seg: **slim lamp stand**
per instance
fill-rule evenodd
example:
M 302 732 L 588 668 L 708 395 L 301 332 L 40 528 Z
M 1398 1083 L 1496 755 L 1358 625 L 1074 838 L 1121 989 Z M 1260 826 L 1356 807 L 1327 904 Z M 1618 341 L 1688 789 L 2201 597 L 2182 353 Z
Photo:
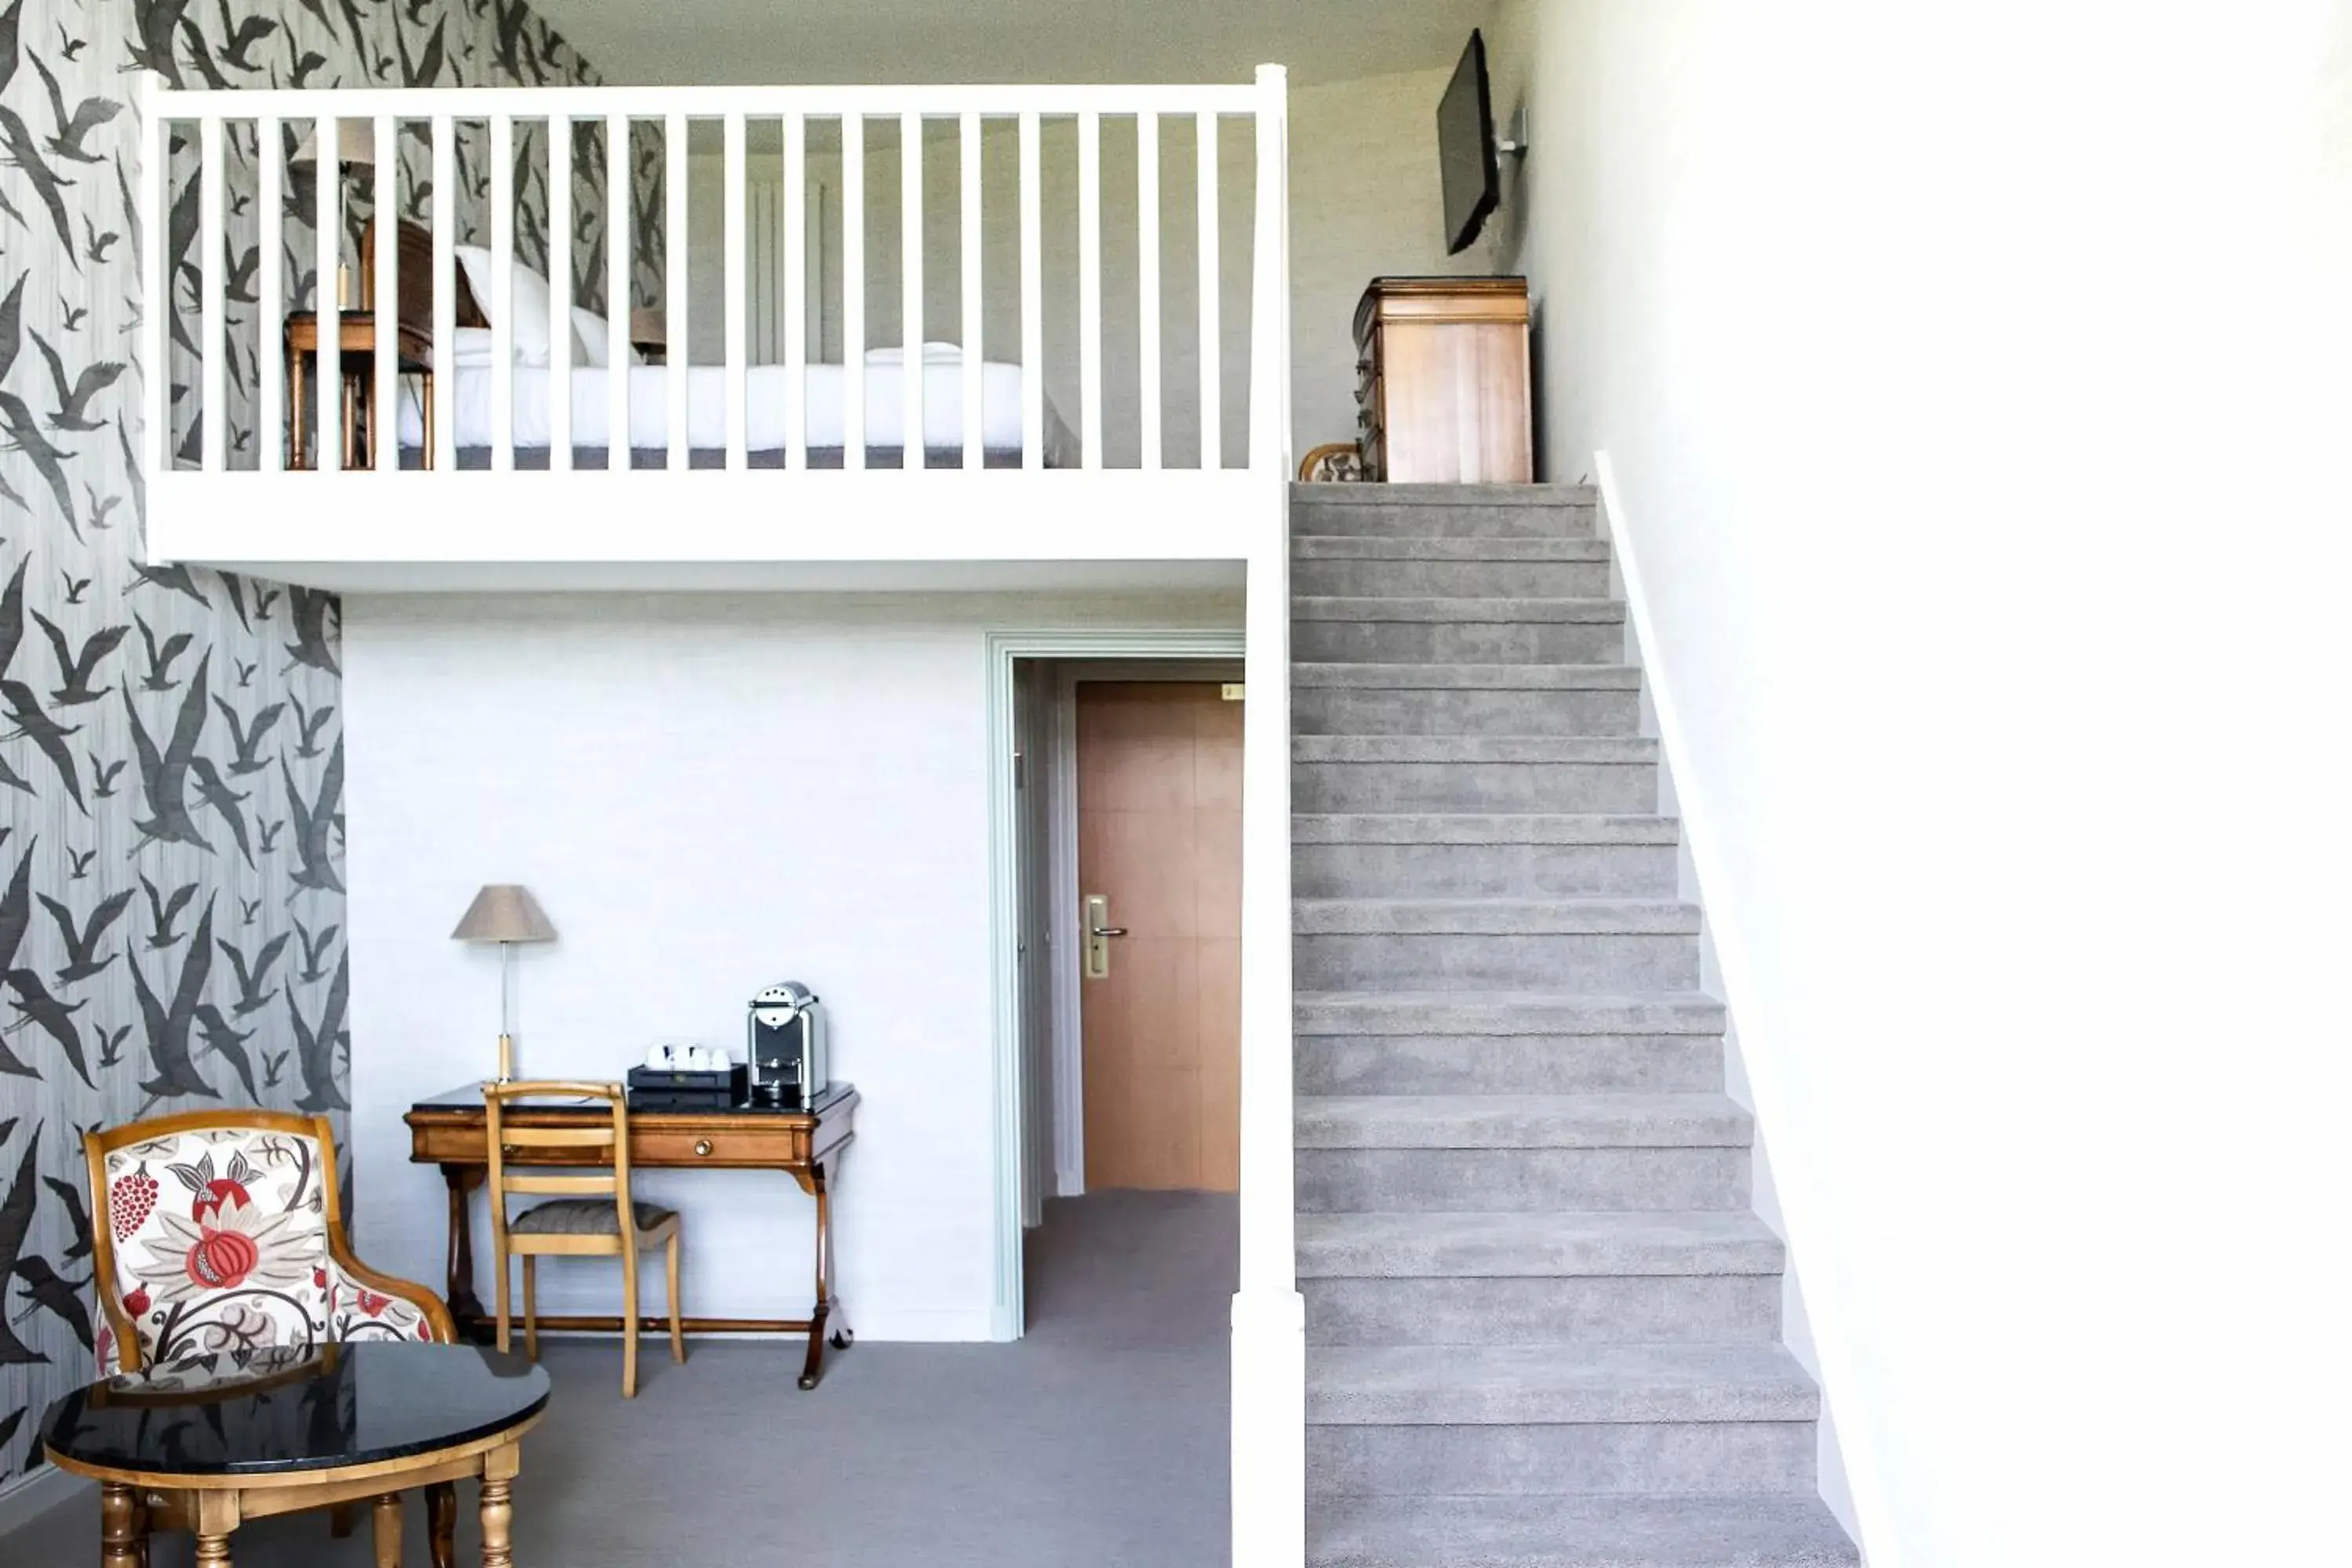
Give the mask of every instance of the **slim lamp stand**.
M 513 1030 L 515 984 L 514 949 L 516 942 L 555 941 L 557 931 L 525 888 L 516 884 L 495 884 L 483 887 L 451 935 L 455 940 L 478 943 L 497 942 L 500 950 L 500 1031 L 498 1041 L 497 1082 L 512 1082 L 515 1073 Z
M 498 1062 L 498 1080 L 502 1083 L 512 1081 L 514 1075 L 514 1058 L 512 1031 L 513 971 L 514 943 L 503 941 L 499 943 L 501 953 L 501 1030 L 499 1039 Z

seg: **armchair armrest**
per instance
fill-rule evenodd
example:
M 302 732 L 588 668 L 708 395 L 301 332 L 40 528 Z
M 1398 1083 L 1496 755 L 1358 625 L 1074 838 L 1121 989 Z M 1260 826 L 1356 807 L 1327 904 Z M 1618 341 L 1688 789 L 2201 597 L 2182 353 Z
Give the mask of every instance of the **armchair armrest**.
M 378 1339 L 447 1343 L 457 1342 L 453 1316 L 439 1298 L 425 1287 L 373 1270 L 355 1260 L 341 1244 L 332 1247 L 329 1265 L 329 1339 L 336 1342 Z

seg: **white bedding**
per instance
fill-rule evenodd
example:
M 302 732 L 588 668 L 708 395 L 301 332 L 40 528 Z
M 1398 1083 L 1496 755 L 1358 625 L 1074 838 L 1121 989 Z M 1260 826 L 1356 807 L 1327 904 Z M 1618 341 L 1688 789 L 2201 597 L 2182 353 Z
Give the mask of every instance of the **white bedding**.
M 747 370 L 746 444 L 753 451 L 779 451 L 786 446 L 789 376 L 783 366 L 754 365 Z M 924 445 L 932 451 L 961 452 L 964 437 L 961 364 L 932 362 L 925 364 Z M 1022 367 L 987 363 L 982 369 L 982 445 L 990 452 L 1017 452 L 1021 447 Z M 632 449 L 656 450 L 667 447 L 669 367 L 656 365 L 630 366 L 628 435 Z M 839 450 L 845 442 L 845 369 L 837 363 L 805 366 L 809 393 L 806 445 L 812 450 Z M 866 443 L 870 449 L 902 447 L 901 363 L 870 362 L 866 367 Z M 511 440 L 518 448 L 545 448 L 550 443 L 551 372 L 546 366 L 515 365 Z M 724 367 L 698 365 L 688 371 L 688 437 L 691 449 L 724 450 Z M 573 447 L 603 450 L 610 442 L 605 368 L 576 367 L 571 373 Z M 491 370 L 460 366 L 454 389 L 457 445 L 463 449 L 491 445 Z M 1076 440 L 1048 403 L 1045 416 L 1044 460 L 1050 467 L 1075 467 L 1078 458 Z M 405 449 L 422 447 L 423 427 L 418 383 L 407 381 L 402 394 L 400 440 Z

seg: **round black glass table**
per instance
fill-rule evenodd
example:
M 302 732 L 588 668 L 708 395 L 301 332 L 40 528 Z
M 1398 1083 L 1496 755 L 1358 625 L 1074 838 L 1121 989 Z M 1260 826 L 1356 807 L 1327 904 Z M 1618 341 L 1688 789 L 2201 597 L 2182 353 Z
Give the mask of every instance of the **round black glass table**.
M 511 1481 L 519 1470 L 520 1437 L 541 1418 L 551 1393 L 546 1373 L 522 1358 L 479 1347 L 373 1342 L 328 1346 L 300 1357 L 268 1351 L 240 1361 L 221 1354 L 167 1363 L 101 1381 L 55 1404 L 46 1416 L 42 1438 L 53 1464 L 101 1483 L 105 1568 L 141 1568 L 151 1529 L 185 1529 L 195 1534 L 201 1568 L 230 1568 L 229 1537 L 243 1521 L 300 1510 L 373 1504 L 380 1561 L 398 1561 L 402 1491 L 425 1489 L 436 1568 L 450 1568 L 457 1479 L 479 1479 L 484 1568 L 510 1564 Z

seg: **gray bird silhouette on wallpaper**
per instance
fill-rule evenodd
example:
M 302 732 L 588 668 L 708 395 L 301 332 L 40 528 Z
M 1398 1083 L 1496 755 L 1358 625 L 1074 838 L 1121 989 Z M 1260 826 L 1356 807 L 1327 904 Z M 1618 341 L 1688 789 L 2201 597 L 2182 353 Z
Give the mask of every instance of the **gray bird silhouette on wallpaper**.
M 328 57 L 315 49 L 305 49 L 291 32 L 286 35 L 290 68 L 284 85 L 297 89 L 311 86 L 314 75 L 329 64 Z
M 236 980 L 238 995 L 231 1009 L 239 1018 L 264 1008 L 272 997 L 265 989 L 271 970 L 290 941 L 289 933 L 280 932 L 261 947 L 249 965 L 239 946 L 222 938 L 217 944 L 229 960 Z
M 236 1073 L 250 1100 L 258 1101 L 260 1095 L 255 1081 L 251 1062 L 244 1043 L 255 1031 L 236 1031 L 215 1005 L 204 1004 L 196 1011 L 197 1026 L 207 1053 L 224 1058 Z
M 0 392 L 0 449 L 20 452 L 43 479 L 58 504 L 59 511 L 78 543 L 84 540 L 65 475 L 64 463 L 78 456 L 57 447 L 46 437 L 27 405 L 13 393 Z
M 65 590 L 64 603 L 68 605 L 79 605 L 84 603 L 84 597 L 93 580 L 89 577 L 76 578 L 69 570 L 61 570 L 60 574 Z
M 94 1349 L 93 1328 L 83 1299 L 91 1283 L 89 1279 L 72 1280 L 60 1277 L 47 1260 L 37 1256 L 22 1258 L 16 1267 L 16 1277 L 34 1304 L 16 1320 L 20 1323 L 36 1310 L 46 1310 L 64 1321 L 78 1338 L 86 1351 Z
M 0 734 L 0 740 L 29 739 L 52 765 L 70 798 L 86 816 L 89 813 L 72 755 L 65 738 L 79 732 L 80 727 L 60 725 L 41 708 L 37 698 L 23 681 L 0 679 L 0 703 L 5 703 L 13 728 Z
M 170 667 L 194 643 L 194 634 L 186 632 L 176 633 L 158 644 L 154 632 L 142 616 L 134 614 L 134 619 L 144 645 L 149 671 L 141 683 L 145 690 L 160 692 L 174 689 L 180 683 L 170 677 Z
M 60 1261 L 69 1263 L 91 1257 L 93 1250 L 93 1229 L 91 1218 L 84 1204 L 79 1187 L 72 1183 L 51 1176 L 44 1176 L 44 1184 L 58 1200 L 66 1211 L 75 1241 L 60 1257 Z
M 191 568 L 183 562 L 157 567 L 133 562 L 131 565 L 136 581 L 133 586 L 152 586 L 184 595 L 208 611 L 212 606 L 209 599 L 195 584 Z M 135 472 L 132 479 L 135 486 L 137 482 Z
M 0 1280 L 15 1278 L 25 1259 L 25 1249 L 37 1204 L 39 1129 L 37 1124 L 27 1140 L 17 1171 L 5 1198 L 0 1198 Z M 5 1314 L 0 1314 L 0 1366 L 45 1363 L 50 1358 L 16 1338 Z
M 54 974 L 59 985 L 76 984 L 104 972 L 121 954 L 110 951 L 102 960 L 96 956 L 97 943 L 131 904 L 132 894 L 128 889 L 110 896 L 92 910 L 86 922 L 77 925 L 72 912 L 64 903 L 41 894 L 38 900 L 49 913 L 68 950 L 68 962 Z
M 232 791 L 209 759 L 199 755 L 191 759 L 191 770 L 194 776 L 201 804 L 214 811 L 225 823 L 247 866 L 254 865 L 253 851 L 241 805 L 250 794 Z
M 153 993 L 133 953 L 126 954 L 147 1037 L 148 1055 L 155 1075 L 140 1086 L 152 1100 L 192 1096 L 218 1099 L 218 1093 L 198 1071 L 192 1058 L 191 1033 L 209 977 L 213 952 L 212 907 L 209 898 L 168 1006 Z
M 127 759 L 106 763 L 93 752 L 88 753 L 91 770 L 93 795 L 98 798 L 110 798 L 118 792 L 113 782 L 127 765 Z
M 302 968 L 296 977 L 303 984 L 315 984 L 326 977 L 323 958 L 331 949 L 340 931 L 340 925 L 331 923 L 322 928 L 314 935 L 298 915 L 293 922 L 303 949 Z
M 38 839 L 37 836 L 27 839 L 5 893 L 0 893 L 0 973 L 16 966 L 17 953 L 30 925 L 31 912 L 30 876 L 32 858 Z
M 248 774 L 265 769 L 267 764 L 257 757 L 257 747 L 285 711 L 285 704 L 278 702 L 269 703 L 255 713 L 249 724 L 240 725 L 236 710 L 226 699 L 215 697 L 213 703 L 227 723 L 236 755 L 227 771 L 234 775 Z
M 94 847 L 86 851 L 76 851 L 69 848 L 68 853 L 70 868 L 68 880 L 86 880 L 91 865 L 100 852 Z
M 256 74 L 267 68 L 263 63 L 253 59 L 249 51 L 278 30 L 278 23 L 270 18 L 248 16 L 241 22 L 235 21 L 226 0 L 219 0 L 221 28 L 219 36 L 218 58 L 223 65 L 247 74 Z
M 47 363 L 59 405 L 47 422 L 51 431 L 89 432 L 105 428 L 104 421 L 90 419 L 87 409 L 91 399 L 113 385 L 129 370 L 126 362 L 99 361 L 84 366 L 75 377 L 69 379 L 62 358 L 37 331 L 28 331 L 27 334 Z
M 0 589 L 0 674 L 5 674 L 9 668 L 22 641 L 24 616 L 25 580 L 30 561 L 29 555 L 18 563 L 5 589 Z
M 15 110 L 0 106 L 0 161 L 21 170 L 48 213 L 66 258 L 77 272 L 82 268 L 62 194 L 75 187 L 76 182 L 63 178 L 46 160 L 31 131 Z
M 293 847 L 299 862 L 290 875 L 299 888 L 341 893 L 344 889 L 332 862 L 331 839 L 341 805 L 344 764 L 342 742 L 339 735 L 321 778 L 316 798 L 306 803 L 281 756 L 281 772 L 293 822 Z
M 336 710 L 332 704 L 322 705 L 314 711 L 307 710 L 299 696 L 292 696 L 289 698 L 294 710 L 299 738 L 294 755 L 303 759 L 313 759 L 321 754 L 318 743 L 319 737 Z
M 103 155 L 90 152 L 85 143 L 89 134 L 119 115 L 125 107 L 121 101 L 99 96 L 86 98 L 68 110 L 60 84 L 37 54 L 28 57 L 36 72 L 41 77 L 49 98 L 57 134 L 46 140 L 47 151 L 59 158 L 88 164 L 103 163 Z M 70 237 L 64 237 L 67 248 L 71 249 Z
M 289 588 L 296 641 L 285 645 L 295 665 L 316 668 L 330 674 L 341 674 L 327 618 L 336 605 L 333 594 L 295 586 Z
M 100 665 L 117 649 L 131 628 L 121 626 L 104 627 L 85 640 L 79 653 L 74 651 L 63 629 L 36 610 L 31 614 L 52 647 L 61 685 L 51 689 L 50 700 L 61 708 L 95 702 L 112 688 L 90 685 Z
M 142 876 L 141 882 L 149 905 L 151 931 L 147 944 L 151 949 L 163 950 L 175 945 L 184 938 L 175 928 L 180 916 L 192 901 L 197 888 L 193 882 L 178 888 L 166 899 L 151 880 Z
M 88 1068 L 77 1026 L 70 1016 L 86 1005 L 87 1002 L 63 1003 L 47 992 L 37 973 L 27 969 L 13 969 L 5 973 L 5 984 L 15 994 L 10 1003 L 17 1021 L 4 1027 L 14 1033 L 36 1026 L 56 1040 L 79 1078 L 89 1088 L 96 1088 Z
M 305 1092 L 296 1102 L 298 1109 L 314 1113 L 350 1109 L 338 1079 L 337 1051 L 346 1037 L 344 1016 L 348 1002 L 348 955 L 338 963 L 326 1001 L 315 1028 L 305 1020 L 290 985 L 282 988 L 297 1043 L 296 1053 Z
M 141 837 L 132 854 L 155 842 L 187 843 L 209 851 L 212 847 L 195 826 L 186 799 L 188 773 L 206 719 L 207 677 L 210 650 L 202 657 L 183 701 L 167 747 L 160 752 L 141 721 L 127 688 L 123 694 L 149 815 L 145 820 L 134 818 L 132 825 Z
M 177 39 L 184 21 L 188 0 L 147 0 L 134 8 L 139 37 L 127 46 L 131 64 L 162 74 L 174 89 L 184 85 L 177 57 Z

